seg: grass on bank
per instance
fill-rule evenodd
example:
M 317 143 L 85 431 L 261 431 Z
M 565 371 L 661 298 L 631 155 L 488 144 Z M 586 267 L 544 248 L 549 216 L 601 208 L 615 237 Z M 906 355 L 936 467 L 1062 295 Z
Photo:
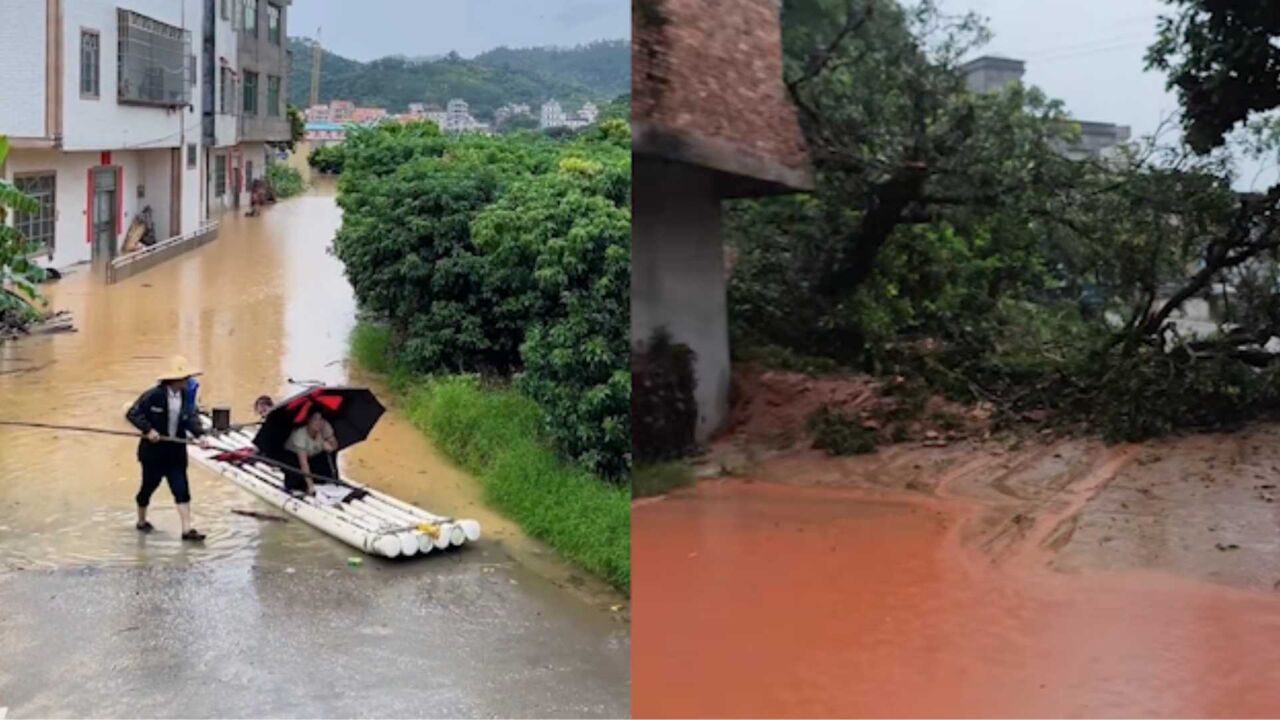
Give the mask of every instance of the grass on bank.
M 385 328 L 361 322 L 352 334 L 353 355 L 362 368 L 389 377 L 394 394 L 414 424 L 427 433 L 442 452 L 481 482 L 487 502 L 514 520 L 531 536 L 546 543 L 562 555 L 629 594 L 630 572 L 630 494 L 627 488 L 608 483 L 560 458 L 542 433 L 543 414 L 536 404 L 513 387 L 488 387 L 472 376 L 415 377 L 396 367 L 390 351 L 389 334 Z
M 656 496 L 665 494 L 679 488 L 693 485 L 696 479 L 694 469 L 688 462 L 674 461 L 635 467 L 632 476 L 632 495 L 636 498 Z

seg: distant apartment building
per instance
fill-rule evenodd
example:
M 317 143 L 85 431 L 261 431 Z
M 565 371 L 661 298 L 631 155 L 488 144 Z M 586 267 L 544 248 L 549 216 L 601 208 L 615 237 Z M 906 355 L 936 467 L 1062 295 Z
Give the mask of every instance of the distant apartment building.
M 354 102 L 342 100 L 335 100 L 330 102 L 330 121 L 341 124 L 345 123 L 352 122 L 355 110 Z
M 204 0 L 207 65 L 208 69 L 206 94 L 213 98 L 206 108 L 206 143 L 210 148 L 206 201 L 212 210 L 235 208 L 247 203 L 252 182 L 265 176 L 267 166 L 273 159 L 271 144 L 289 141 L 291 130 L 287 115 L 288 79 L 290 64 L 287 35 L 288 10 L 292 0 Z
M 55 268 L 93 260 L 107 261 L 118 255 L 125 232 L 136 216 L 148 209 L 158 238 L 199 232 L 209 215 L 200 200 L 205 160 L 200 148 L 203 101 L 199 72 L 207 61 L 200 48 L 204 0 L 6 0 L 0 3 L 0 134 L 8 136 L 12 149 L 0 175 L 37 199 L 40 209 L 34 214 L 17 214 L 9 220 L 40 249 L 37 262 Z
M 599 112 L 598 108 L 594 103 L 586 102 L 578 112 L 578 118 L 587 124 L 595 123 L 599 116 Z
M 353 110 L 351 121 L 356 124 L 372 124 L 387 118 L 389 113 L 385 108 L 371 107 L 358 107 Z
M 541 107 L 540 120 L 539 126 L 543 129 L 562 127 L 566 125 L 566 116 L 560 103 L 553 99 L 546 101 Z
M 1026 67 L 1024 61 L 996 56 L 982 56 L 971 61 L 960 67 L 970 92 L 979 93 L 997 92 L 1010 85 L 1022 82 Z M 1118 149 L 1130 140 L 1131 128 L 1111 123 L 1076 121 L 1080 135 L 1079 141 L 1069 145 L 1064 144 L 1060 149 L 1063 154 L 1074 159 L 1103 158 L 1112 157 Z
M 332 117 L 329 105 L 325 104 L 319 104 L 308 107 L 304 113 L 304 118 L 306 122 L 317 122 L 326 123 L 331 122 Z
M 327 122 L 307 122 L 305 126 L 305 139 L 309 147 L 313 148 L 345 142 L 347 131 L 347 125 Z

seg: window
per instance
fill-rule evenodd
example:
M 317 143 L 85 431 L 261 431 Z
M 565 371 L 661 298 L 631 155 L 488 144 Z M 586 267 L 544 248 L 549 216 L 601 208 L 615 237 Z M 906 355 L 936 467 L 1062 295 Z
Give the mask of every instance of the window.
M 220 0 L 221 17 L 225 20 L 231 20 L 231 14 L 230 10 L 231 0 Z
M 95 99 L 99 97 L 100 87 L 100 38 L 98 32 L 85 30 L 81 32 L 80 67 L 80 89 L 81 97 Z
M 258 37 L 258 26 L 257 22 L 258 14 L 258 0 L 243 0 L 243 29 L 245 34 L 255 37 Z
M 235 78 L 233 72 L 228 68 L 220 68 L 221 75 L 220 80 L 220 102 L 219 109 L 222 114 L 230 115 L 235 114 L 235 105 L 234 101 L 236 96 Z
M 187 155 L 186 160 L 187 168 L 192 169 L 196 168 L 197 162 L 197 146 L 193 143 L 188 143 L 186 147 L 186 153 Z
M 258 111 L 258 73 L 246 71 L 243 78 L 243 97 L 242 112 L 246 115 L 256 115 Z
M 273 3 L 268 3 L 267 8 L 268 38 L 271 43 L 278 46 L 282 44 L 281 11 L 280 7 Z
M 192 56 L 190 33 L 181 29 L 121 8 L 118 12 L 119 26 L 118 51 L 119 55 L 118 86 L 118 98 L 120 102 L 166 106 L 182 106 L 190 103 L 191 87 L 188 83 L 188 59 Z
M 20 233 L 39 251 L 52 252 L 54 248 L 56 209 L 55 205 L 56 175 L 51 172 L 35 175 L 20 175 L 15 177 L 13 182 L 18 190 L 34 198 L 40 204 L 37 212 L 30 214 L 16 212 L 14 228 Z
M 268 76 L 267 81 L 267 116 L 279 117 L 281 115 L 280 98 L 281 78 L 274 76 Z
M 188 71 L 187 76 L 188 84 L 193 90 L 197 84 L 197 80 L 198 66 L 195 55 L 189 55 L 187 61 L 187 67 Z
M 225 155 L 218 155 L 215 159 L 214 192 L 216 197 L 221 197 L 225 194 L 226 180 L 226 170 L 227 168 Z

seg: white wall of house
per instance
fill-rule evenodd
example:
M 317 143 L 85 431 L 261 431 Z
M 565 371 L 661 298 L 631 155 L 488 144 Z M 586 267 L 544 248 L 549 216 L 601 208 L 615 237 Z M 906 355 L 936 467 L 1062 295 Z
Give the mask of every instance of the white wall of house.
M 222 0 L 215 0 L 215 45 L 216 51 L 214 81 L 215 115 L 215 146 L 222 147 L 235 145 L 238 141 L 238 117 L 234 112 L 241 104 L 238 61 L 238 44 L 239 36 L 231 19 L 222 19 L 220 7 Z M 224 67 L 236 73 L 236 82 L 233 86 L 230 99 L 232 113 L 224 114 L 220 112 L 223 100 L 222 95 L 221 71 Z M 233 15 L 240 3 L 227 3 Z
M 45 132 L 46 74 L 46 3 L 31 0 L 20 2 L 6 0 L 0 3 L 0 56 L 4 57 L 0 65 L 0 133 L 17 138 L 30 137 L 43 137 Z
M 694 352 L 695 396 L 698 407 L 697 440 L 704 441 L 720 428 L 727 418 L 729 404 L 730 368 L 725 267 L 720 232 L 721 206 L 713 176 L 707 170 L 638 156 L 634 166 L 633 237 L 631 288 L 631 338 L 641 342 L 647 341 L 658 328 L 665 328 L 674 342 L 685 344 Z
M 200 64 L 200 31 L 203 15 L 203 3 L 199 0 L 122 0 L 117 3 L 98 0 L 75 0 L 63 3 L 63 82 L 65 107 L 63 117 L 63 147 L 67 150 L 91 150 L 178 147 L 184 135 L 199 138 L 201 123 L 201 99 L 198 92 L 192 92 L 192 108 L 184 110 L 117 103 L 119 22 L 116 8 L 130 10 L 171 25 L 186 28 L 192 35 L 191 52 Z M 99 95 L 97 99 L 83 98 L 80 93 L 80 69 L 79 54 L 81 34 L 84 29 L 99 32 L 101 65 Z
M 98 156 L 87 153 L 65 153 L 55 150 L 19 150 L 11 151 L 5 170 L 5 179 L 12 181 L 16 175 L 54 173 L 56 177 L 55 230 L 55 241 L 52 255 L 41 257 L 41 263 L 60 268 L 89 260 L 91 248 L 87 234 L 87 174 L 90 167 L 97 164 Z

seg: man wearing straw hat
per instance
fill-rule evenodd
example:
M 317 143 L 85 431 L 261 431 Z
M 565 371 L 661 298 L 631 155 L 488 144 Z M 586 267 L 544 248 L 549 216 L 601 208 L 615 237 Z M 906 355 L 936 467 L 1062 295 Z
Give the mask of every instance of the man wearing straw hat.
M 128 411 L 126 417 L 144 436 L 139 444 L 137 456 L 141 466 L 142 482 L 137 497 L 137 529 L 146 534 L 155 529 L 147 520 L 147 509 L 152 495 L 163 480 L 167 481 L 176 503 L 181 522 L 183 540 L 198 542 L 206 537 L 192 527 L 190 511 L 190 495 L 187 473 L 188 462 L 186 441 L 198 437 L 201 447 L 207 447 L 207 440 L 196 409 L 187 392 L 188 380 L 199 374 L 183 357 L 175 356 L 170 361 L 169 366 L 157 379 L 157 385 L 143 393 Z

